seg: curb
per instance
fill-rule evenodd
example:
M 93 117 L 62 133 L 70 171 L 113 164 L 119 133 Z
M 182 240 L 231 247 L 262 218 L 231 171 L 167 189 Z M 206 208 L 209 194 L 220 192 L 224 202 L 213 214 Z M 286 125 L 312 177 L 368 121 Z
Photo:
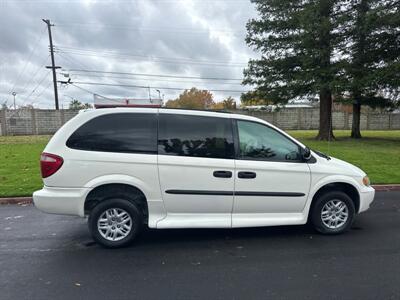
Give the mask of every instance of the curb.
M 395 184 L 391 185 L 387 184 L 389 185 L 372 185 L 373 188 L 377 191 L 400 191 L 400 184 Z
M 22 205 L 31 204 L 33 203 L 32 198 L 33 197 L 12 197 L 8 198 L 0 198 L 0 205 L 11 204 L 15 204 Z
M 8 198 L 0 198 L 0 205 L 15 204 L 22 205 L 33 204 L 32 197 L 10 197 Z M 372 186 L 376 191 L 383 192 L 396 191 L 400 191 L 400 184 L 395 184 L 391 185 L 372 185 Z

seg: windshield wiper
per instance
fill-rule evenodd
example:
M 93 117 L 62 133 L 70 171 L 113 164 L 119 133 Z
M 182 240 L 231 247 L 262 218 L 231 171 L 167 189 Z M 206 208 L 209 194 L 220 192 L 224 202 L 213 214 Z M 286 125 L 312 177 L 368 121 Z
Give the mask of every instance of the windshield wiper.
M 322 152 L 315 150 L 313 150 L 315 153 L 321 157 L 322 157 L 328 160 L 332 160 L 330 159 L 332 158 Z

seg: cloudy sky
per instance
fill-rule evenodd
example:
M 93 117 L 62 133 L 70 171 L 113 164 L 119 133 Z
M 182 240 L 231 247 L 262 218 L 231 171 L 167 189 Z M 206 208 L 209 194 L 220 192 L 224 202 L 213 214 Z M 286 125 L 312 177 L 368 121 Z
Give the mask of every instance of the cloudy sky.
M 134 0 L 130 1 L 86 0 L 31 0 L 0 0 L 0 103 L 12 104 L 13 100 L 11 93 L 15 90 L 17 106 L 32 104 L 36 107 L 49 108 L 54 106 L 54 98 L 51 73 L 45 66 L 50 64 L 47 28 L 42 19 L 50 19 L 54 26 L 52 28 L 56 65 L 63 67 L 57 72 L 58 80 L 67 80 L 69 76 L 75 85 L 59 86 L 60 106 L 66 107 L 73 97 L 83 102 L 93 103 L 93 93 L 108 97 L 118 97 L 147 98 L 149 93 L 149 87 L 152 98 L 158 97 L 157 88 L 166 100 L 174 98 L 185 88 L 195 87 L 213 90 L 215 100 L 219 101 L 230 95 L 238 100 L 241 91 L 250 89 L 241 85 L 242 72 L 249 58 L 257 56 L 244 44 L 245 26 L 248 19 L 256 16 L 254 7 L 249 0 Z

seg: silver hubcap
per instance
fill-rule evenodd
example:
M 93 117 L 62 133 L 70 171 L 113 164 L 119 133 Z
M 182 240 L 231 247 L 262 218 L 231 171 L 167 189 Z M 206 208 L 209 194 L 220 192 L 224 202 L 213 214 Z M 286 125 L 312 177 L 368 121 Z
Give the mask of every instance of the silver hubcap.
M 335 229 L 339 228 L 345 224 L 348 218 L 349 214 L 348 207 L 343 201 L 335 199 L 331 200 L 325 204 L 321 211 L 321 217 L 323 224 L 327 227 L 331 229 Z
M 102 237 L 110 241 L 117 241 L 121 240 L 127 236 L 128 236 L 131 231 L 132 227 L 132 220 L 129 214 L 125 210 L 118 208 L 110 208 L 102 213 L 98 220 L 97 225 L 98 230 Z

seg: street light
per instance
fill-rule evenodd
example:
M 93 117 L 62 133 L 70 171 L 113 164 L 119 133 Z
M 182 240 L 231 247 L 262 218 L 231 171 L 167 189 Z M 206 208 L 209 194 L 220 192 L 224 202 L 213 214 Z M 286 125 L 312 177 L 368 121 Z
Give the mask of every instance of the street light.
M 14 98 L 14 103 L 13 101 L 14 109 L 15 111 L 16 108 L 16 103 L 15 98 L 17 94 L 14 90 L 12 93 L 12 94 Z

